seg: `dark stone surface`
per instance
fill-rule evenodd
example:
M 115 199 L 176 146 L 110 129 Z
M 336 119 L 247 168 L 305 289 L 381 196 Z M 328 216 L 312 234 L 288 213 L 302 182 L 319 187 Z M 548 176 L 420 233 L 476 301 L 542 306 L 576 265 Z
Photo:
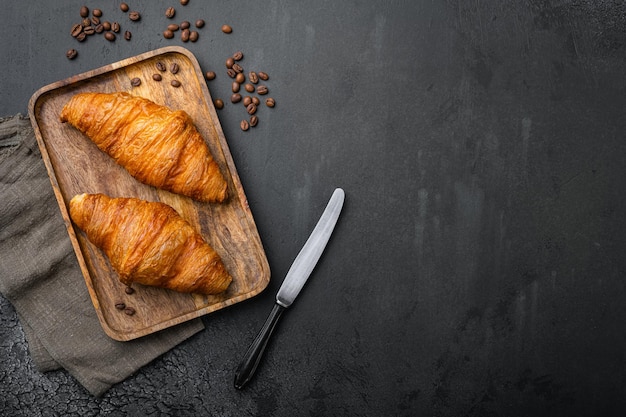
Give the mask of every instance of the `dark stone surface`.
M 109 43 L 99 36 L 79 45 L 68 35 L 81 3 L 23 1 L 1 5 L 0 115 L 26 113 L 28 100 L 36 89 L 57 80 L 169 44 L 182 44 L 161 38 L 167 5 L 177 6 L 176 20 L 205 18 L 198 43 L 185 44 L 197 57 L 204 71 L 215 70 L 219 77 L 208 85 L 214 97 L 228 97 L 230 83 L 224 72 L 224 60 L 237 49 L 245 53 L 243 64 L 270 72 L 269 86 L 277 108 L 261 110 L 259 126 L 245 133 L 238 129 L 245 110 L 228 104 L 219 115 L 270 261 L 273 281 L 261 296 L 204 318 L 207 329 L 158 359 L 96 400 L 63 371 L 40 374 L 33 367 L 21 327 L 12 306 L 0 296 L 0 414 L 10 416 L 212 415 L 314 416 L 419 415 L 454 416 L 623 415 L 626 410 L 625 366 L 626 334 L 625 264 L 626 106 L 626 4 L 615 0 L 351 1 L 192 2 L 184 8 L 176 2 L 136 1 L 130 5 L 144 14 L 138 23 L 130 23 L 116 7 L 120 2 L 86 1 L 133 32 L 132 40 Z M 323 258 L 292 310 L 286 313 L 256 378 L 244 392 L 232 388 L 233 370 L 270 310 L 275 292 L 335 186 L 346 189 L 345 211 Z M 67 61 L 64 52 L 74 46 L 80 51 L 77 60 Z M 223 22 L 234 26 L 231 36 L 218 31 Z

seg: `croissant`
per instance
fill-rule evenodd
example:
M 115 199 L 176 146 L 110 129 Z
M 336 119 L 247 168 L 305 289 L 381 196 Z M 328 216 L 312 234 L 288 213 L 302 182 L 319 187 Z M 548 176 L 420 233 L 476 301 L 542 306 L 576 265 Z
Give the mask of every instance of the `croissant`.
M 88 136 L 101 150 L 109 155 L 139 181 L 152 186 L 187 196 L 202 202 L 223 202 L 227 197 L 227 183 L 204 140 L 195 127 L 189 115 L 181 110 L 173 111 L 144 98 L 138 97 L 123 93 L 82 93 L 74 95 L 62 110 L 60 117 L 61 122 L 67 122 Z
M 103 250 L 122 283 L 129 285 L 135 282 L 145 285 L 161 287 L 181 292 L 209 294 L 215 294 L 225 291 L 232 280 L 217 252 L 169 205 L 158 202 L 150 202 L 134 198 L 111 198 L 103 194 L 81 194 L 73 197 L 70 202 L 70 218 L 86 235 L 89 241 Z

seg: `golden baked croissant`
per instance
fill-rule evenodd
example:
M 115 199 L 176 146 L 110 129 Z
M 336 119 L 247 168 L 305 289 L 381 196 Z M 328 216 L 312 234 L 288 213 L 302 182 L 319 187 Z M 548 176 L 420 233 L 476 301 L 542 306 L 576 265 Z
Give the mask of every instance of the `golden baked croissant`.
M 73 197 L 70 202 L 70 217 L 75 224 L 86 233 L 88 239 L 99 248 L 103 250 L 122 283 L 130 285 L 134 282 L 146 285 L 162 287 L 181 292 L 190 292 L 206 294 L 215 294 L 225 291 L 232 280 L 217 252 L 170 206 L 159 202 L 150 202 L 134 198 L 111 198 L 103 194 L 81 194 Z
M 62 110 L 60 117 L 62 122 L 68 122 L 86 135 L 103 151 L 112 157 L 134 177 L 141 182 L 205 202 L 223 202 L 227 196 L 227 184 L 204 140 L 193 124 L 189 115 L 182 110 L 174 111 L 144 98 L 133 96 L 127 93 L 80 93 L 72 97 Z

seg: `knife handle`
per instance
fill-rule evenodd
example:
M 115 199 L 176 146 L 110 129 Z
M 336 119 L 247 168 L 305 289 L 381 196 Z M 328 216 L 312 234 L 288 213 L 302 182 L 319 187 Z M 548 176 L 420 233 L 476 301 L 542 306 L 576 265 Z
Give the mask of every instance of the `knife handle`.
M 236 370 L 234 384 L 235 388 L 242 389 L 252 378 L 259 364 L 269 340 L 276 325 L 285 308 L 279 304 L 275 303 L 273 308 L 265 323 L 251 345 L 248 349 L 242 361 Z

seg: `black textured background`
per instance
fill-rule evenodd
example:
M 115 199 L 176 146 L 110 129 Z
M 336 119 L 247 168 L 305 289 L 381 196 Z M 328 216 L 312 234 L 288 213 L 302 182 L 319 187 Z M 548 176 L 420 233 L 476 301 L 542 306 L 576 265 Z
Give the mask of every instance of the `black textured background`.
M 131 42 L 119 39 L 112 45 L 99 36 L 77 45 L 68 32 L 78 18 L 79 1 L 3 1 L 0 12 L 0 116 L 27 112 L 28 99 L 40 86 L 156 48 L 181 42 L 162 39 L 165 7 L 177 7 L 176 21 L 201 17 L 208 21 L 197 43 L 184 45 L 195 53 L 204 71 L 215 70 L 219 77 L 208 85 L 214 97 L 227 97 L 230 83 L 224 72 L 224 60 L 236 50 L 244 51 L 243 67 L 268 71 L 276 109 L 260 109 L 258 126 L 246 134 L 238 129 L 244 108 L 228 104 L 219 115 L 272 268 L 272 282 L 263 295 L 203 318 L 207 329 L 158 359 L 96 400 L 63 371 L 40 374 L 34 370 L 14 308 L 0 296 L 0 416 L 199 416 L 431 416 L 617 416 L 626 413 L 625 180 L 625 102 L 626 6 L 622 0 L 275 1 L 192 1 L 184 8 L 174 1 L 130 1 L 131 7 L 143 13 L 142 21 L 131 24 L 117 8 L 119 1 L 85 1 L 134 33 Z M 242 393 L 232 388 L 233 370 L 271 308 L 275 292 L 335 186 L 346 190 L 346 205 L 336 232 L 310 282 L 280 325 L 267 356 L 253 383 Z M 65 51 L 74 46 L 80 51 L 75 62 L 65 59 Z M 228 37 L 218 30 L 224 22 L 235 29 Z

